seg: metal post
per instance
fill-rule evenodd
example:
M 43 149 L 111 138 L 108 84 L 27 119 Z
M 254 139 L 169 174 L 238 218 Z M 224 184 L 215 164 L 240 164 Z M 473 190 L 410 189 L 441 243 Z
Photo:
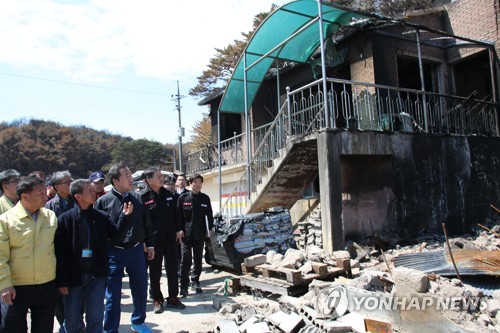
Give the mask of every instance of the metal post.
M 237 132 L 233 132 L 233 142 L 234 160 L 231 161 L 232 164 L 236 164 L 238 161 L 238 146 L 237 137 L 236 139 Z
M 495 59 L 494 52 L 492 47 L 489 48 L 490 71 L 492 90 L 492 100 L 495 104 L 495 110 L 494 114 L 495 122 L 496 135 L 498 136 L 500 133 L 498 114 L 498 112 L 500 112 L 498 103 L 497 102 L 497 86 L 495 83 Z
M 245 51 L 243 55 L 244 73 L 244 93 L 245 115 L 245 129 L 246 135 L 247 157 L 247 165 L 246 169 L 247 183 L 247 195 L 250 200 L 251 197 L 251 171 L 250 167 L 251 159 L 250 136 L 250 119 L 248 102 L 247 87 L 247 72 L 246 55 Z
M 426 133 L 428 133 L 428 121 L 427 108 L 426 101 L 425 86 L 424 75 L 422 58 L 421 47 L 420 38 L 420 34 L 419 29 L 416 29 L 416 33 L 417 49 L 418 55 L 419 69 L 421 85 L 421 89 L 423 93 L 422 96 L 423 109 L 424 117 L 424 128 Z
M 290 95 L 290 87 L 288 86 L 286 87 L 287 93 L 287 106 L 288 120 L 287 124 L 288 136 L 291 136 L 292 134 L 291 116 L 291 112 Z
M 323 99 L 325 114 L 325 127 L 330 129 L 330 111 L 328 107 L 327 100 L 327 84 L 326 71 L 325 50 L 324 33 L 323 29 L 322 6 L 322 0 L 317 0 L 318 4 L 319 28 L 320 37 L 321 57 L 322 74 L 323 88 Z
M 177 95 L 175 95 L 175 99 L 177 100 L 177 104 L 176 108 L 178 112 L 179 128 L 178 132 L 179 146 L 179 169 L 182 173 L 183 170 L 182 155 L 182 138 L 184 135 L 184 128 L 182 128 L 181 119 L 181 109 L 180 100 L 183 96 L 180 95 L 179 81 L 177 81 Z
M 222 212 L 222 177 L 221 164 L 222 166 L 221 159 L 221 128 L 220 123 L 221 125 L 220 118 L 220 112 L 221 111 L 217 110 L 217 132 L 218 152 L 218 172 L 219 182 L 218 187 L 219 193 L 219 211 Z

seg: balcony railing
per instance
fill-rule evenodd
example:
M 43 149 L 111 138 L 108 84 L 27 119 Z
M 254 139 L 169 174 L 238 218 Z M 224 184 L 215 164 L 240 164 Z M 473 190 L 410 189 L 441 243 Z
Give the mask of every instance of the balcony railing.
M 190 153 L 187 154 L 186 161 L 186 172 L 189 174 L 204 172 L 218 167 L 219 163 L 218 154 L 218 146 L 212 144 L 207 146 L 207 148 Z M 245 134 L 238 134 L 234 133 L 234 137 L 223 141 L 221 141 L 221 165 L 233 165 L 245 162 L 246 160 L 246 154 L 242 148 L 242 142 L 245 142 Z
M 326 109 L 322 80 L 318 80 L 294 91 L 287 91 L 287 100 L 273 122 L 252 130 L 252 154 L 250 166 L 250 179 L 244 173 L 233 193 L 247 193 L 243 188 L 255 193 L 268 169 L 291 137 L 306 135 L 327 126 L 327 116 L 330 127 L 364 131 L 391 131 L 411 133 L 416 132 L 437 134 L 499 136 L 498 123 L 498 104 L 490 101 L 421 91 L 352 81 L 327 78 Z M 217 167 L 217 146 L 213 145 L 203 150 L 188 155 L 188 172 L 203 171 Z M 245 134 L 221 142 L 223 161 L 223 165 L 246 162 L 246 149 L 241 149 Z M 236 195 L 230 195 L 223 207 L 231 206 L 233 200 L 242 200 Z M 232 154 L 233 158 L 228 158 L 228 151 L 239 151 Z

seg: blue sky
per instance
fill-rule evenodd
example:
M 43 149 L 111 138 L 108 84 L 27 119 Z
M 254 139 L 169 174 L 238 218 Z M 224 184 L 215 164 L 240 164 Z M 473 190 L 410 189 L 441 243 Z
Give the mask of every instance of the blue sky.
M 251 29 L 253 18 L 257 13 L 270 10 L 272 4 L 281 5 L 289 1 L 255 0 L 178 1 L 156 0 L 80 0 L 21 0 L 0 1 L 0 122 L 24 118 L 32 118 L 56 121 L 66 125 L 82 125 L 138 139 L 145 138 L 167 143 L 177 143 L 178 113 L 172 95 L 177 94 L 177 79 L 180 85 L 181 105 L 182 126 L 186 128 L 186 136 L 183 141 L 189 140 L 194 123 L 200 120 L 207 108 L 198 106 L 197 101 L 188 95 L 188 90 L 196 85 L 196 77 L 202 74 L 214 52 L 214 48 L 221 48 L 241 37 L 241 33 Z

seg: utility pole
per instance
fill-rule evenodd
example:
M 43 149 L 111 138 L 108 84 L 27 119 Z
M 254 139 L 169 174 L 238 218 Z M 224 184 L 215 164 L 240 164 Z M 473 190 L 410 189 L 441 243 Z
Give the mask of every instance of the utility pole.
M 176 108 L 178 112 L 179 126 L 178 132 L 179 146 L 179 171 L 183 172 L 182 153 L 182 137 L 185 135 L 184 130 L 181 123 L 181 109 L 180 100 L 186 96 L 180 96 L 179 81 L 177 81 L 177 93 L 176 95 L 172 95 L 172 99 L 177 102 Z M 175 160 L 175 155 L 174 158 Z

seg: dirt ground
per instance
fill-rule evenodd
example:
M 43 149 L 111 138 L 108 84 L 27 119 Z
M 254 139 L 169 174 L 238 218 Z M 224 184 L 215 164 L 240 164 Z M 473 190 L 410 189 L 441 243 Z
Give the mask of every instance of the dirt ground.
M 217 290 L 224 285 L 224 279 L 234 276 L 226 271 L 214 270 L 211 266 L 204 264 L 201 279 L 201 285 L 204 290 L 203 294 L 196 294 L 190 291 L 189 295 L 181 300 L 186 306 L 185 310 L 166 309 L 163 313 L 159 314 L 153 313 L 153 303 L 148 299 L 148 308 L 146 322 L 155 333 L 163 332 L 168 333 L 183 333 L 212 332 L 216 326 L 218 321 L 229 318 L 225 315 L 221 314 L 212 306 L 214 298 L 221 298 L 222 296 L 216 294 Z M 128 281 L 128 275 L 123 279 L 122 300 L 122 309 L 120 325 L 120 332 L 131 332 L 130 323 L 130 319 L 133 309 L 131 296 Z M 252 299 L 251 295 L 242 294 L 236 297 L 228 297 L 235 300 L 244 302 Z M 167 297 L 167 281 L 165 277 L 162 277 L 161 286 L 163 294 Z M 59 328 L 57 321 L 55 321 L 54 332 L 58 332 Z

